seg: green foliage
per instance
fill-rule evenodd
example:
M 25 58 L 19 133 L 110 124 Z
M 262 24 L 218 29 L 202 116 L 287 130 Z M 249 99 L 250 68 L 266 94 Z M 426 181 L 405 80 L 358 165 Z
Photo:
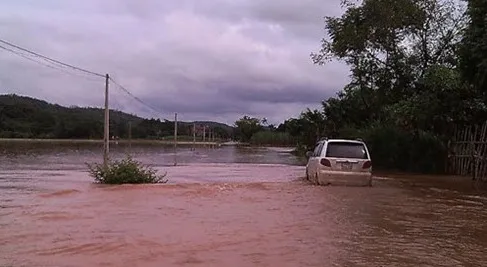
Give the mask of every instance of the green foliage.
M 250 143 L 254 145 L 262 145 L 283 146 L 293 145 L 295 144 L 293 139 L 290 135 L 289 133 L 283 132 L 279 132 L 268 130 L 266 131 L 261 131 L 254 134 L 252 136 L 250 140 Z
M 466 29 L 459 51 L 461 62 L 460 66 L 462 73 L 462 77 L 483 97 L 484 101 L 487 97 L 485 88 L 487 88 L 487 22 L 486 18 L 487 10 L 487 1 L 483 0 L 468 0 L 468 5 L 467 12 L 469 19 L 468 27 Z
M 460 122 L 465 122 L 473 120 L 475 115 L 481 113 L 485 108 L 480 103 L 479 97 L 474 94 L 465 86 L 462 83 L 459 72 L 455 69 L 448 68 L 443 66 L 432 66 L 426 71 L 425 75 L 419 82 L 417 86 L 418 90 L 408 97 L 386 107 L 389 117 L 388 119 L 408 130 L 419 129 L 442 135 L 449 136 L 454 125 Z
M 231 138 L 232 132 L 233 134 L 233 129 L 231 130 L 229 130 L 229 127 L 223 127 L 218 125 L 213 127 L 212 126 L 212 131 L 217 138 L 222 139 L 227 139 Z
M 87 164 L 90 176 L 94 178 L 95 182 L 105 184 L 135 184 L 158 183 L 165 183 L 168 181 L 163 178 L 167 175 L 157 175 L 157 171 L 150 167 L 144 165 L 128 156 L 125 159 L 117 161 L 109 161 L 107 168 L 102 164 L 95 163 L 93 164 Z
M 440 173 L 445 171 L 446 155 L 446 149 L 444 142 L 431 133 L 422 131 L 414 132 L 408 132 L 393 126 L 374 126 L 369 128 L 361 130 L 358 134 L 367 144 L 370 150 L 374 164 L 374 168 L 379 169 L 399 170 L 403 171 L 427 173 Z
M 253 135 L 263 129 L 262 121 L 261 120 L 257 118 L 253 118 L 248 116 L 244 116 L 235 122 L 235 134 L 238 140 L 242 141 L 243 142 L 249 142 Z
M 32 98 L 14 95 L 0 95 L 0 138 L 43 138 L 66 139 L 99 139 L 103 138 L 104 116 L 104 110 L 97 108 L 63 107 Z M 156 119 L 145 119 L 115 110 L 110 110 L 110 135 L 122 138 L 129 138 L 129 122 L 132 126 L 132 139 L 157 139 L 174 134 L 174 122 Z M 215 131 L 216 137 L 229 138 L 234 128 L 224 124 L 212 122 L 197 122 L 197 135 L 202 137 L 202 124 Z M 178 135 L 192 135 L 193 123 L 178 122 Z
M 303 111 L 298 118 L 292 118 L 284 122 L 277 127 L 273 125 L 267 125 L 266 119 L 261 120 L 245 116 L 236 122 L 236 135 L 240 141 L 249 142 L 254 145 L 275 145 L 279 146 L 296 145 L 299 147 L 308 148 L 313 147 L 315 143 L 325 132 L 326 120 L 323 112 L 319 110 L 312 110 L 308 109 Z
M 336 59 L 344 61 L 351 67 L 351 82 L 336 96 L 323 101 L 324 127 L 323 135 L 330 137 L 354 138 L 361 137 L 369 143 L 376 167 L 411 171 L 434 172 L 441 172 L 445 170 L 446 144 L 451 135 L 452 126 L 473 121 L 482 114 L 486 114 L 485 100 L 469 84 L 465 84 L 458 68 L 462 58 L 458 51 L 463 31 L 468 21 L 464 6 L 459 2 L 447 0 L 376 0 L 352 1 L 344 0 L 346 10 L 342 16 L 326 18 L 325 27 L 330 38 L 323 38 L 320 52 L 311 55 L 315 64 L 326 64 L 329 60 Z M 463 52 L 478 49 L 472 42 L 480 43 L 479 32 L 472 30 L 470 35 L 477 38 L 464 38 Z M 476 27 L 485 22 L 480 22 L 480 13 L 475 13 L 479 15 Z M 309 135 L 314 129 L 307 129 Z
M 392 170 L 427 173 L 440 173 L 445 171 L 446 157 L 447 153 L 445 143 L 435 135 L 430 132 L 420 131 L 406 131 L 402 128 L 393 125 L 379 124 L 374 124 L 367 127 L 358 129 L 349 126 L 341 128 L 337 136 L 341 138 L 348 138 L 352 139 L 361 138 L 366 142 L 371 154 L 375 169 L 384 170 Z
M 297 144 L 297 146 L 305 149 L 309 149 L 313 147 L 316 141 L 325 133 L 326 126 L 326 122 L 323 112 L 317 110 L 313 110 L 307 109 L 302 112 L 298 118 L 292 118 L 286 121 L 277 127 L 276 131 L 281 132 L 285 132 L 289 134 L 291 139 Z

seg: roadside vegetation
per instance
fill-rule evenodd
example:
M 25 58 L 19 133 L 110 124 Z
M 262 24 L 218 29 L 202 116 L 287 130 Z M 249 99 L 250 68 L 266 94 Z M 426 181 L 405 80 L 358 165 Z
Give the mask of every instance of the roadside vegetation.
M 351 81 L 334 96 L 323 101 L 321 109 L 304 111 L 298 118 L 291 118 L 271 131 L 277 132 L 287 132 L 302 152 L 311 149 L 320 136 L 351 138 L 360 137 L 367 142 L 373 156 L 375 168 L 428 173 L 445 173 L 448 151 L 448 144 L 455 128 L 484 122 L 487 118 L 487 37 L 487 25 L 485 21 L 487 6 L 483 0 L 456 1 L 444 0 L 381 0 L 353 1 L 343 0 L 344 13 L 337 17 L 327 17 L 325 21 L 326 37 L 322 39 L 321 49 L 311 57 L 315 64 L 323 65 L 333 61 L 342 61 L 350 67 Z M 261 130 L 248 126 L 256 121 L 246 116 L 235 124 L 242 140 L 249 139 L 249 128 L 255 134 Z M 242 126 L 242 120 L 248 122 Z
M 97 163 L 87 164 L 88 166 L 90 176 L 94 179 L 96 183 L 107 184 L 142 184 L 167 183 L 168 179 L 165 179 L 166 174 L 158 175 L 155 169 L 138 161 L 134 160 L 131 156 L 127 156 L 125 159 L 119 160 L 109 161 L 107 168 L 102 164 Z
M 264 130 L 256 133 L 250 138 L 250 144 L 260 146 L 277 146 L 275 147 L 284 146 L 292 146 L 294 142 L 293 143 L 293 139 L 288 133 L 284 132 L 278 132 L 270 130 Z

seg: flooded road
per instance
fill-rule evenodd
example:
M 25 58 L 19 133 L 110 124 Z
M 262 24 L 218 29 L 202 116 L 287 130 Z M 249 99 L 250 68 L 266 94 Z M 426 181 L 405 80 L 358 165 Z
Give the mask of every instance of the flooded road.
M 262 266 L 487 266 L 487 199 L 485 191 L 472 189 L 464 182 L 440 177 L 378 176 L 372 188 L 336 187 L 319 187 L 310 185 L 303 181 L 304 168 L 301 160 L 275 149 L 228 148 L 183 150 L 178 153 L 179 167 L 169 167 L 173 159 L 172 148 L 154 147 L 132 147 L 133 156 L 145 163 L 154 164 L 162 172 L 167 172 L 168 185 L 104 186 L 92 184 L 83 164 L 101 159 L 100 149 L 96 147 L 3 147 L 0 161 L 0 266 Z M 113 157 L 121 157 L 126 150 L 114 147 Z

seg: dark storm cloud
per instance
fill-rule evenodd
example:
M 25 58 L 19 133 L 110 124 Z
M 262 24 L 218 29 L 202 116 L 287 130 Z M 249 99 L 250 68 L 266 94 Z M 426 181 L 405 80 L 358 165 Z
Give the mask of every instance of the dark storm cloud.
M 161 110 L 163 114 L 155 114 L 111 84 L 111 103 L 119 109 L 147 116 L 171 117 L 174 112 L 181 113 L 186 120 L 199 119 L 217 119 L 230 122 L 245 114 L 266 117 L 275 122 L 297 115 L 305 108 L 319 105 L 321 100 L 332 95 L 347 82 L 347 68 L 340 64 L 333 64 L 323 67 L 314 66 L 309 58 L 310 52 L 317 50 L 323 33 L 323 15 L 336 15 L 339 11 L 339 0 L 331 2 L 314 0 L 297 1 L 285 0 L 266 1 L 248 0 L 224 0 L 202 1 L 193 0 L 171 1 L 148 0 L 144 1 L 120 0 L 107 0 L 63 1 L 59 0 L 33 1 L 8 0 L 0 2 L 0 37 L 49 56 L 102 73 L 108 73 L 138 97 Z M 29 95 L 65 105 L 102 105 L 104 80 L 79 74 L 73 75 L 43 67 L 0 49 L 0 90 Z

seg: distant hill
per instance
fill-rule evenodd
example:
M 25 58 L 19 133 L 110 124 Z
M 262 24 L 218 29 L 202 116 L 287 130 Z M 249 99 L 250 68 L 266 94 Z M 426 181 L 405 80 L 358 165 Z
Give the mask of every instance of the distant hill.
M 9 95 L 0 95 L 0 138 L 78 138 L 99 139 L 103 137 L 104 109 L 89 107 L 66 107 L 29 97 L 11 94 Z M 128 137 L 129 124 L 132 123 L 132 137 L 145 139 L 154 138 L 160 138 L 172 135 L 174 130 L 174 122 L 166 120 L 162 121 L 158 119 L 149 119 L 115 110 L 110 110 L 110 134 L 122 138 Z M 202 126 L 206 126 L 214 132 L 217 137 L 228 138 L 233 134 L 233 127 L 222 123 L 207 121 L 195 122 L 198 126 L 196 134 L 201 135 Z M 193 122 L 178 122 L 178 135 L 192 135 Z

